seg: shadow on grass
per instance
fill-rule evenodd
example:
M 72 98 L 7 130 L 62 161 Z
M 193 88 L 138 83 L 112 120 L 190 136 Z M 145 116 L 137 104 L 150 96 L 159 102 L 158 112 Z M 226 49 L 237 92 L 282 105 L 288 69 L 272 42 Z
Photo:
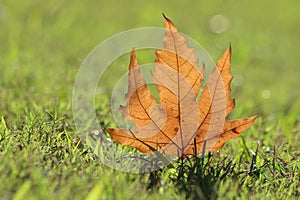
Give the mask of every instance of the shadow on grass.
M 180 193 L 185 193 L 187 199 L 213 199 L 217 198 L 217 192 L 219 185 L 220 181 L 224 180 L 228 176 L 232 175 L 235 165 L 227 156 L 216 164 L 212 159 L 212 154 L 208 152 L 208 156 L 204 157 L 198 156 L 193 156 L 183 159 L 179 159 L 174 163 L 166 168 L 162 170 L 151 172 L 149 176 L 149 181 L 147 189 L 151 191 L 156 187 L 161 187 L 161 174 L 167 174 L 168 178 L 172 183 L 177 188 Z

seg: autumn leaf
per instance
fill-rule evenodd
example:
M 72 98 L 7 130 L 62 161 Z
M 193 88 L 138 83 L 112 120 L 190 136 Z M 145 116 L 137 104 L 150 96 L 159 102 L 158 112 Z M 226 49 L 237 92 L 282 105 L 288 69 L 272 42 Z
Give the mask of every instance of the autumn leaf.
M 195 49 L 187 47 L 187 39 L 182 36 L 174 25 L 168 18 L 164 16 L 165 20 L 166 28 L 164 39 L 164 49 L 156 51 L 155 72 L 152 72 L 152 78 L 158 89 L 158 96 L 160 101 L 160 105 L 157 103 L 149 90 L 143 77 L 140 72 L 139 66 L 136 57 L 135 49 L 131 51 L 128 79 L 128 91 L 126 95 L 127 106 L 120 106 L 120 110 L 125 118 L 129 119 L 134 124 L 134 128 L 130 130 L 126 130 L 118 128 L 104 128 L 110 135 L 113 141 L 124 145 L 133 147 L 144 153 L 153 153 L 153 151 L 157 151 L 163 154 L 183 157 L 193 154 L 198 154 L 209 151 L 215 151 L 221 149 L 226 141 L 239 136 L 239 134 L 251 126 L 256 117 L 253 117 L 230 121 L 225 119 L 235 106 L 235 102 L 230 96 L 230 83 L 233 77 L 230 74 L 231 47 L 229 47 L 210 74 L 198 101 L 197 99 L 203 79 L 204 67 L 198 69 L 198 60 L 195 56 Z

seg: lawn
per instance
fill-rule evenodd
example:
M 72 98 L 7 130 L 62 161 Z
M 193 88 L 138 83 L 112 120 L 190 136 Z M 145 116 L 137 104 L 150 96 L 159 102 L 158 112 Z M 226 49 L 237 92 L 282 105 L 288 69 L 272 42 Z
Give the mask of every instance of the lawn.
M 35 0 L 24 1 L 10 0 L 1 0 L 0 5 L 0 194 L 0 199 L 186 199 L 235 199 L 297 199 L 300 195 L 300 88 L 300 50 L 299 1 L 279 2 L 268 0 L 220 1 L 135 1 L 78 1 L 52 0 L 47 2 Z M 236 107 L 228 119 L 259 115 L 254 125 L 238 138 L 231 140 L 219 151 L 208 155 L 203 158 L 199 156 L 176 162 L 156 172 L 138 174 L 126 173 L 106 166 L 80 138 L 73 119 L 72 104 L 72 93 L 77 73 L 84 59 L 98 44 L 113 35 L 133 28 L 144 27 L 164 27 L 162 12 L 171 18 L 180 31 L 198 41 L 207 51 L 216 62 L 230 44 L 233 49 L 231 72 L 235 77 L 231 84 L 232 94 L 236 100 Z M 114 126 L 114 121 L 111 115 L 110 98 L 115 79 L 127 70 L 130 57 L 126 54 L 111 64 L 114 71 L 100 82 L 95 99 L 95 109 L 100 125 Z M 154 58 L 154 51 L 146 50 L 152 57 L 140 52 L 140 62 L 151 62 Z

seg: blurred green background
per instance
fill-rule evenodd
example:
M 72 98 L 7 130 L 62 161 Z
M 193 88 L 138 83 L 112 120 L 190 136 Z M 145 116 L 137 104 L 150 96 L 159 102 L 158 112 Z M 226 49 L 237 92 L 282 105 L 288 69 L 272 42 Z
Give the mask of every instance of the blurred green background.
M 52 0 L 47 2 L 34 0 L 24 2 L 13 0 L 5 0 L 0 2 L 0 60 L 1 70 L 0 74 L 1 84 L 1 111 L 7 113 L 10 109 L 23 108 L 28 104 L 34 104 L 53 105 L 53 100 L 57 104 L 65 104 L 69 108 L 71 101 L 72 85 L 77 71 L 82 61 L 97 44 L 114 34 L 133 28 L 150 26 L 163 27 L 162 13 L 166 14 L 181 31 L 195 39 L 205 48 L 215 61 L 220 57 L 230 42 L 233 48 L 232 72 L 236 77 L 232 84 L 233 94 L 237 99 L 237 105 L 245 104 L 244 108 L 251 114 L 287 113 L 291 110 L 299 109 L 299 93 L 300 53 L 299 49 L 300 43 L 300 17 L 298 9 L 300 5 L 300 1 L 292 0 L 288 3 L 271 1 L 246 1 L 225 0 L 211 1 L 145 1 L 64 1 Z M 24 102 L 25 97 L 33 100 Z M 129 64 L 127 59 L 125 65 Z

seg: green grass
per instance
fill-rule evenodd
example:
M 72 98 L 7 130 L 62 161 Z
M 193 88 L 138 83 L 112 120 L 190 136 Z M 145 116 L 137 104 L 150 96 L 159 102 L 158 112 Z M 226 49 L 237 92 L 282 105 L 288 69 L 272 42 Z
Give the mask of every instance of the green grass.
M 295 0 L 289 2 L 259 1 L 213 1 L 209 2 L 195 1 L 106 1 L 62 1 L 54 0 L 47 2 L 32 0 L 24 2 L 13 0 L 2 0 L 0 4 L 0 175 L 0 199 L 180 199 L 196 197 L 230 199 L 236 198 L 247 199 L 297 199 L 300 195 L 300 147 L 300 95 L 299 84 L 300 64 L 299 37 L 300 31 L 298 10 L 300 3 Z M 163 27 L 162 11 L 172 19 L 180 31 L 189 35 L 201 43 L 216 61 L 231 42 L 233 48 L 232 71 L 236 78 L 232 84 L 232 90 L 237 102 L 237 106 L 231 115 L 231 119 L 258 114 L 259 116 L 254 125 L 239 138 L 228 142 L 222 150 L 204 158 L 191 158 L 183 163 L 179 162 L 151 174 L 129 174 L 117 171 L 102 164 L 88 147 L 81 142 L 77 134 L 72 114 L 72 90 L 77 71 L 82 61 L 97 44 L 112 35 L 131 28 L 151 26 Z M 108 96 L 97 95 L 96 109 L 101 124 L 112 124 Z M 216 34 L 210 30 L 209 21 L 216 13 L 228 17 L 229 27 L 224 33 Z M 113 64 L 127 66 L 129 58 L 125 57 Z

